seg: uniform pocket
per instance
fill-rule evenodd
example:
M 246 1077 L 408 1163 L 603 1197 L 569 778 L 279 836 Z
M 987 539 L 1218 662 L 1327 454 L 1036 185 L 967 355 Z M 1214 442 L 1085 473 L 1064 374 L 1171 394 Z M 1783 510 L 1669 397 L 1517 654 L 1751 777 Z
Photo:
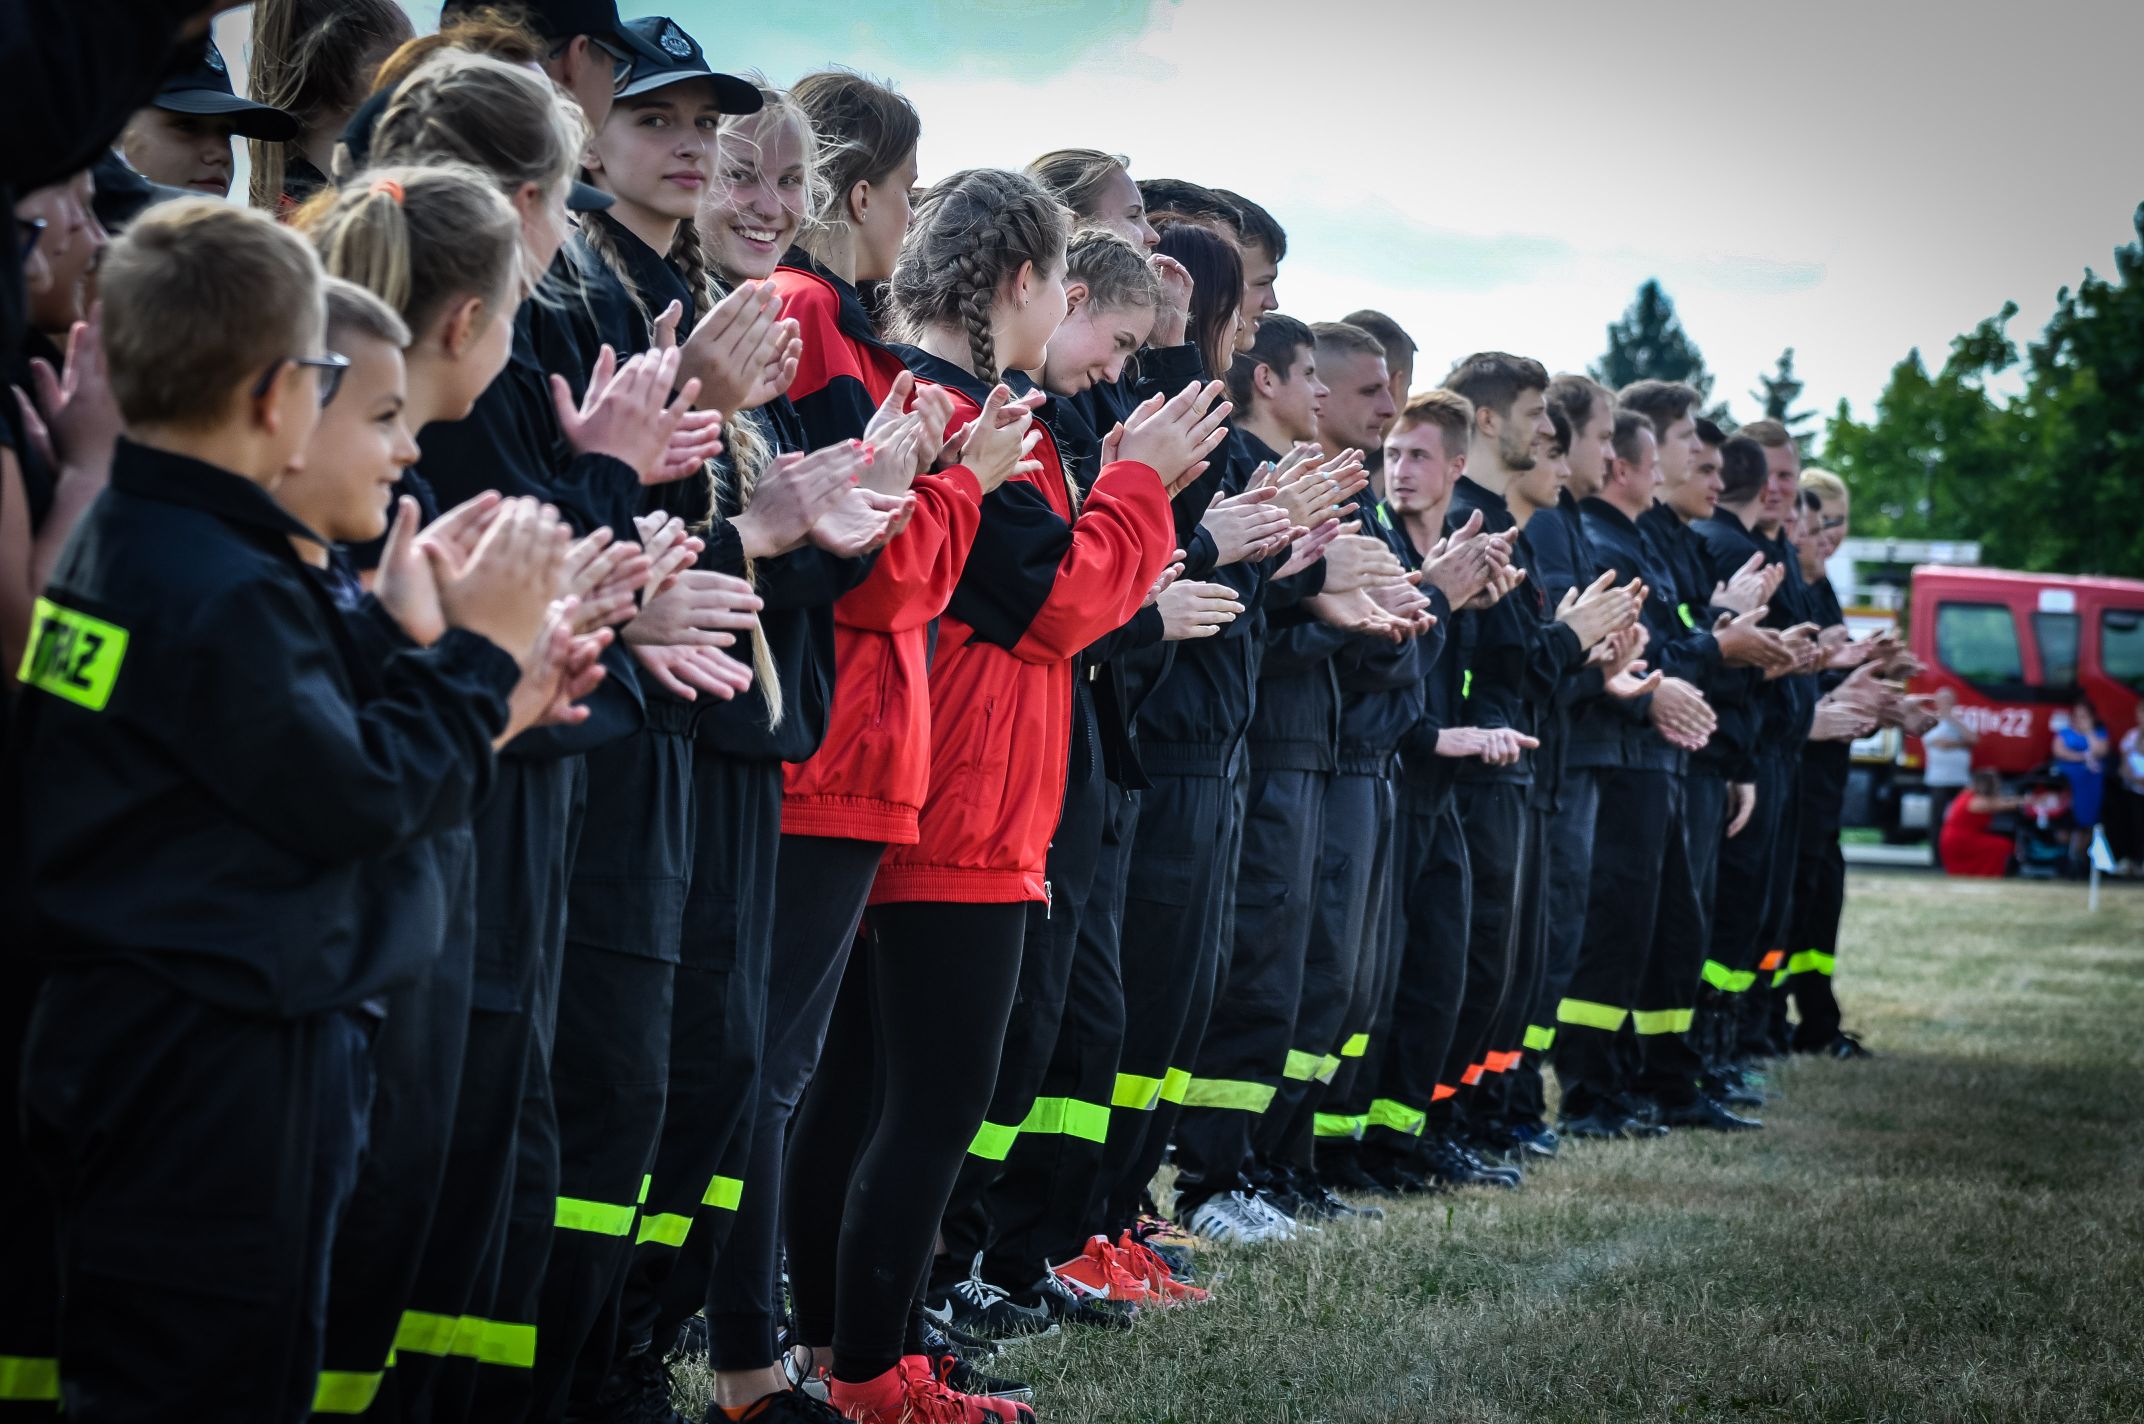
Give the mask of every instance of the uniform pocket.
M 1161 855 L 1130 856 L 1127 878 L 1127 900 L 1182 908 L 1190 906 L 1203 896 L 1200 878 L 1209 861 L 1203 856 Z

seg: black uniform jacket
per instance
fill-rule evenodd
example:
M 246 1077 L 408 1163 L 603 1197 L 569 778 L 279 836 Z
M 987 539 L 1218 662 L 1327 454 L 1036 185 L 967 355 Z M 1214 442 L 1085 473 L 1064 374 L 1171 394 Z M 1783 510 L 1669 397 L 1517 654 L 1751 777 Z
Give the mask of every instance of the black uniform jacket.
M 121 442 L 108 488 L 85 515 L 39 608 L 14 753 L 19 758 L 13 836 L 25 860 L 30 944 L 56 966 L 121 962 L 162 974 L 184 991 L 236 1011 L 289 1017 L 358 1005 L 422 971 L 423 944 L 367 943 L 358 931 L 363 863 L 467 821 L 487 791 L 518 668 L 514 658 L 474 633 L 451 631 L 430 649 L 407 648 L 378 669 L 379 696 L 361 705 L 351 667 L 364 658 L 328 588 L 295 554 L 292 536 L 318 540 L 253 483 L 198 461 Z

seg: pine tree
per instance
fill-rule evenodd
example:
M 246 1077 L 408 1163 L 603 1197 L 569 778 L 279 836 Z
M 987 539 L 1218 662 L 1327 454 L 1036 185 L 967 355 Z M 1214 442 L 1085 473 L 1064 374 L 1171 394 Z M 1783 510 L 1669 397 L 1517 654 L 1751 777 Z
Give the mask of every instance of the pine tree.
M 1759 377 L 1759 387 L 1749 393 L 1751 399 L 1761 405 L 1765 417 L 1784 424 L 1807 456 L 1816 432 L 1805 427 L 1817 417 L 1813 410 L 1794 410 L 1794 405 L 1804 391 L 1804 384 L 1794 372 L 1794 349 L 1790 346 L 1783 350 L 1771 375 Z
M 1701 352 L 1683 328 L 1672 301 L 1656 279 L 1646 279 L 1621 319 L 1607 328 L 1608 349 L 1590 374 L 1614 391 L 1641 378 L 1687 382 L 1709 400 L 1714 377 L 1706 370 Z

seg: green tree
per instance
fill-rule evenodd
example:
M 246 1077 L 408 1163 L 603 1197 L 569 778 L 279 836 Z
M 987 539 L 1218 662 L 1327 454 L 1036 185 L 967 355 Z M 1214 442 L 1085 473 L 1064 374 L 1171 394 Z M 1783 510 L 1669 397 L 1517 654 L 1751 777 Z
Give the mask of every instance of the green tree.
M 1795 372 L 1794 347 L 1788 346 L 1778 357 L 1772 374 L 1759 377 L 1759 387 L 1748 394 L 1760 406 L 1764 417 L 1781 422 L 1794 437 L 1804 456 L 1808 456 L 1816 432 L 1806 426 L 1816 418 L 1816 412 L 1809 410 L 1796 411 L 1793 406 L 1806 388 Z
M 1641 378 L 1687 382 L 1709 400 L 1714 377 L 1707 371 L 1700 350 L 1683 327 L 1673 302 L 1656 279 L 1648 279 L 1640 286 L 1633 301 L 1620 319 L 1607 328 L 1607 351 L 1590 373 L 1613 391 Z

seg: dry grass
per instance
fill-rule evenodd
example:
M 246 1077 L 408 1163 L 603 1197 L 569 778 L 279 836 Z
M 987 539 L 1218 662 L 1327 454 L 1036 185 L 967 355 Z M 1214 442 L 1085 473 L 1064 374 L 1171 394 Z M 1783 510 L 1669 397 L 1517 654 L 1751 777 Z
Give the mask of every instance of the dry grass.
M 1840 986 L 1850 1022 L 1883 1057 L 1870 1063 L 1793 1063 L 1777 1075 L 1765 1134 L 1571 1146 L 1516 1194 L 1471 1193 L 1398 1205 L 1382 1224 L 1328 1230 L 1311 1244 L 1207 1254 L 1221 1299 L 1205 1309 L 1150 1316 L 1128 1336 L 1074 1335 L 1017 1346 L 1001 1365 L 1035 1382 L 1043 1420 L 1178 1424 L 1230 1421 L 1947 1421 L 2144 1419 L 2144 1156 L 2134 1129 L 2144 1077 L 2144 891 L 2115 891 L 2093 918 L 2079 888 L 1856 874 L 1850 892 Z

